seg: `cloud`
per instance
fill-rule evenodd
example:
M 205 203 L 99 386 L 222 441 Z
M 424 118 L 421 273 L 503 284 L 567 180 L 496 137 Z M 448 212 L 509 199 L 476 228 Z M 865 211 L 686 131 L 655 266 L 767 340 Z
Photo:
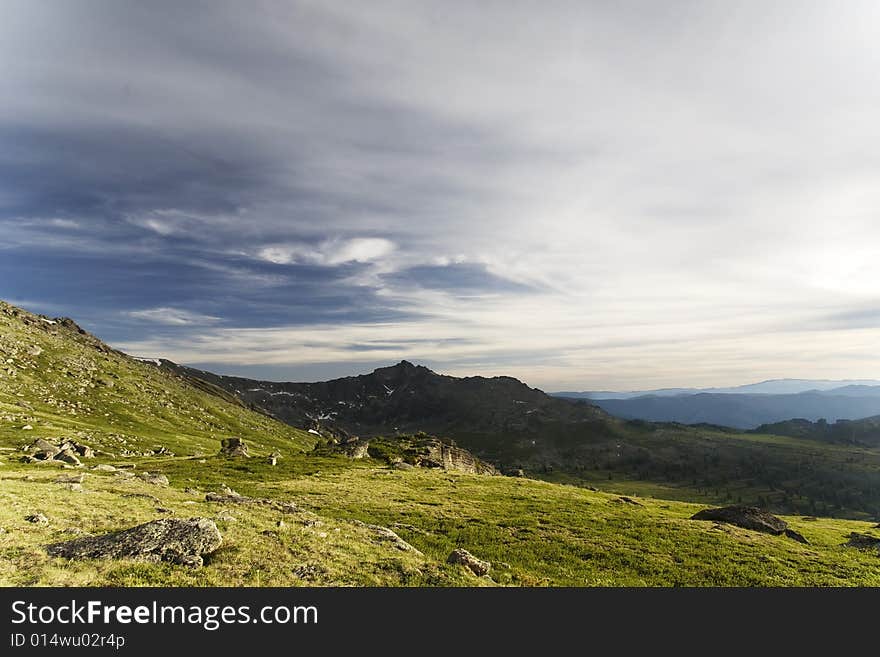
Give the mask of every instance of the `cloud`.
M 127 312 L 126 315 L 131 318 L 145 321 L 174 326 L 189 326 L 193 325 L 198 326 L 213 324 L 222 320 L 218 317 L 200 314 L 181 309 L 166 307 L 157 307 L 148 309 Z
M 265 360 L 245 340 L 277 335 L 306 344 L 317 326 L 341 345 L 313 349 L 280 347 L 268 358 L 276 365 L 324 361 L 335 374 L 376 334 L 391 330 L 400 341 L 361 352 L 429 359 L 439 367 L 509 373 L 531 381 L 585 388 L 725 385 L 778 376 L 811 377 L 880 366 L 869 354 L 856 361 L 870 335 L 880 340 L 875 314 L 880 195 L 876 26 L 880 10 L 874 2 L 676 3 L 554 2 L 549 8 L 528 3 L 464 3 L 449 13 L 440 2 L 260 2 L 256 8 L 218 1 L 207 13 L 181 2 L 53 4 L 9 0 L 0 29 L 0 250 L 0 296 L 35 299 L 90 322 L 89 328 L 121 344 L 152 343 L 155 352 L 234 365 Z M 223 325 L 154 320 L 123 314 L 138 307 L 195 310 Z
M 304 263 L 325 266 L 335 266 L 350 263 L 367 263 L 374 262 L 391 254 L 395 248 L 394 242 L 381 238 L 353 238 L 345 240 L 329 240 L 316 245 L 302 244 L 288 244 L 263 247 L 257 253 L 258 257 L 271 263 L 287 265 Z

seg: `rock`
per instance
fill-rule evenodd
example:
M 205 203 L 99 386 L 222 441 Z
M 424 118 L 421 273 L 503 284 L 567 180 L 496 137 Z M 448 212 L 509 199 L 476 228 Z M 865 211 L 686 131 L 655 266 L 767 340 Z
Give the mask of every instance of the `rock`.
M 810 544 L 808 540 L 804 536 L 797 532 L 787 527 L 784 532 L 785 536 L 803 544 Z
M 254 498 L 241 495 L 233 491 L 231 494 L 211 493 L 206 494 L 205 498 L 206 502 L 224 503 L 267 506 L 286 513 L 299 513 L 300 509 L 293 503 L 274 500 L 267 498 Z
M 237 518 L 233 515 L 227 512 L 224 512 L 216 516 L 216 520 L 223 522 L 232 523 L 237 522 Z
M 800 518 L 803 521 L 814 522 L 818 520 L 818 518 L 813 516 L 808 516 Z
M 62 461 L 69 464 L 74 465 L 81 465 L 81 462 L 74 452 L 70 449 L 64 449 L 54 456 L 54 460 Z
M 40 513 L 35 513 L 37 514 L 32 514 L 25 517 L 25 521 L 36 524 L 45 525 L 49 524 L 49 520 L 44 514 Z
M 94 458 L 95 454 L 93 449 L 86 445 L 74 443 L 73 448 L 78 455 L 83 458 Z
M 524 470 L 520 468 L 516 468 L 508 471 L 506 473 L 507 476 L 520 478 L 525 477 Z
M 179 519 L 162 519 L 149 522 L 124 530 L 98 536 L 83 537 L 47 546 L 47 552 L 52 556 L 74 559 L 129 558 L 141 561 L 154 562 L 165 561 L 195 567 L 203 566 L 203 557 L 216 551 L 222 543 L 222 537 L 215 523 L 207 518 L 192 518 L 187 520 Z
M 412 470 L 416 467 L 412 465 L 403 461 L 400 461 L 393 464 L 392 468 L 399 470 Z
M 114 466 L 107 464 L 99 464 L 92 467 L 91 469 L 95 471 L 104 472 L 115 472 L 118 470 Z
M 746 506 L 735 505 L 721 508 L 704 509 L 693 515 L 690 519 L 699 520 L 705 520 L 721 522 L 760 532 L 776 535 L 784 534 L 788 524 L 779 518 L 759 508 Z
M 620 496 L 614 501 L 616 502 L 639 506 L 643 507 L 644 505 L 637 501 L 629 497 L 625 496 Z
M 145 472 L 137 475 L 138 478 L 149 484 L 159 486 L 169 486 L 169 481 L 165 474 Z
M 85 474 L 83 473 L 72 475 L 63 475 L 59 476 L 54 479 L 54 483 L 67 484 L 82 484 L 85 478 Z
M 359 527 L 363 527 L 369 530 L 382 542 L 390 543 L 395 548 L 402 551 L 412 552 L 418 555 L 422 555 L 421 552 L 398 536 L 394 531 L 386 527 L 364 523 L 355 519 L 352 523 Z
M 600 489 L 593 486 L 586 486 L 587 490 L 594 492 L 600 492 Z
M 354 438 L 343 444 L 342 449 L 347 456 L 352 459 L 362 459 L 368 456 L 369 442 L 359 440 L 358 438 Z
M 28 424 L 23 426 L 22 425 L 22 430 L 33 430 L 33 426 L 32 426 Z
M 862 534 L 857 532 L 853 532 L 849 535 L 849 539 L 845 545 L 849 547 L 852 547 L 860 549 L 875 549 L 880 548 L 880 538 L 875 537 L 867 534 Z
M 274 466 L 278 465 L 277 464 L 277 457 L 275 456 L 270 456 L 269 458 L 268 456 L 268 461 L 269 465 Z
M 52 460 L 61 450 L 56 446 L 41 438 L 37 438 L 27 449 L 31 456 L 40 460 Z
M 461 548 L 457 548 L 448 556 L 447 563 L 463 565 L 473 572 L 476 576 L 481 577 L 488 574 L 491 569 L 492 562 L 480 560 L 466 550 Z
M 276 524 L 276 526 L 280 529 L 282 529 L 286 527 L 286 523 L 282 520 L 278 520 Z
M 232 457 L 249 457 L 248 448 L 244 441 L 240 438 L 236 437 L 232 437 L 221 440 L 221 448 L 218 455 Z

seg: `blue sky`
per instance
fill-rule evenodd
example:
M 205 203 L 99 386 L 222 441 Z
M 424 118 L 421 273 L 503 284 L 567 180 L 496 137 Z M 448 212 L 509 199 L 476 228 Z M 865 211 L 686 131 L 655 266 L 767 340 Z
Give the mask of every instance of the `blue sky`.
M 874 33 L 880 10 L 875 2 L 552 2 L 548 3 L 370 2 L 139 3 L 122 1 L 10 2 L 0 25 L 0 297 L 46 315 L 69 315 L 110 343 L 137 355 L 161 356 L 223 372 L 278 379 L 318 379 L 365 371 L 406 358 L 452 374 L 512 375 L 549 390 L 729 385 L 771 378 L 878 378 L 880 185 L 880 56 Z

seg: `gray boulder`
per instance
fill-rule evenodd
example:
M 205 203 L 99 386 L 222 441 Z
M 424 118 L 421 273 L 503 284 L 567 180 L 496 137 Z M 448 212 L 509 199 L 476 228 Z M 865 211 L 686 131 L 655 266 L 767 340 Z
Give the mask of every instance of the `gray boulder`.
M 76 466 L 81 465 L 81 462 L 73 450 L 68 448 L 61 451 L 55 455 L 54 460 L 62 461 Z
M 221 440 L 221 448 L 219 453 L 221 456 L 238 457 L 249 457 L 248 448 L 245 442 L 241 438 L 235 437 L 232 437 Z
M 690 519 L 712 521 L 730 524 L 755 531 L 777 535 L 784 534 L 788 527 L 786 522 L 764 510 L 754 507 L 735 505 L 719 508 L 705 509 L 693 515 Z
M 152 485 L 161 486 L 169 486 L 169 481 L 165 474 L 145 472 L 138 475 L 138 478 Z
M 25 521 L 35 524 L 45 525 L 49 524 L 49 520 L 44 514 L 40 513 L 35 513 L 37 514 L 32 514 L 25 517 Z
M 97 536 L 88 536 L 46 546 L 47 552 L 52 556 L 74 559 L 115 559 L 128 558 L 140 561 L 153 562 L 166 561 L 196 567 L 203 566 L 203 557 L 216 551 L 222 543 L 222 537 L 215 523 L 207 518 L 176 519 L 171 518 L 152 521 L 124 530 Z
M 52 460 L 61 450 L 56 446 L 41 438 L 37 438 L 27 449 L 31 456 L 39 460 Z
M 466 550 L 461 548 L 457 548 L 448 556 L 447 563 L 463 565 L 469 569 L 474 574 L 479 577 L 487 575 L 491 569 L 491 562 L 479 559 Z

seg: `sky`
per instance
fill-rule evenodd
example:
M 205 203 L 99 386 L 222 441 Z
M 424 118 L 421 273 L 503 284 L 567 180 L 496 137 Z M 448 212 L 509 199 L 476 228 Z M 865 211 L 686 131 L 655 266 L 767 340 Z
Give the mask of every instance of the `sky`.
M 677 386 L 725 386 L 773 378 L 880 378 L 880 129 L 880 48 L 876 47 L 880 5 L 872 0 L 827 1 L 507 2 L 170 2 L 2 0 L 0 28 L 0 298 L 46 315 L 70 317 L 111 344 L 137 356 L 162 357 L 223 373 L 277 380 L 317 380 L 364 372 L 405 359 L 454 375 L 512 375 L 545 390 L 622 390 Z

